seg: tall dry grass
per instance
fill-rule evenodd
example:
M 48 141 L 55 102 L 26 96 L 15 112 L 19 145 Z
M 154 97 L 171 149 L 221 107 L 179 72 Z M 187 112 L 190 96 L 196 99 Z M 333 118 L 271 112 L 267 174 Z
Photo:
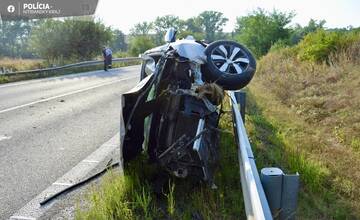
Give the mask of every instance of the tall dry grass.
M 5 72 L 12 72 L 24 70 L 30 70 L 44 68 L 44 61 L 40 59 L 27 59 L 1 58 L 0 61 L 0 71 Z
M 360 82 L 360 38 L 349 46 L 330 55 L 328 63 L 318 64 L 299 60 L 296 55 L 296 48 L 286 48 L 270 53 L 262 58 L 259 62 L 257 74 L 249 88 L 262 108 L 266 117 L 280 127 L 280 132 L 286 132 L 286 143 L 298 152 L 298 157 L 306 163 L 316 163 L 322 173 L 319 188 L 320 195 L 325 199 L 328 192 L 334 193 L 341 202 L 350 206 L 352 215 L 360 217 Z M 306 187 L 310 188 L 313 173 L 293 164 L 287 164 L 291 167 L 297 167 L 299 172 L 303 172 L 303 179 Z

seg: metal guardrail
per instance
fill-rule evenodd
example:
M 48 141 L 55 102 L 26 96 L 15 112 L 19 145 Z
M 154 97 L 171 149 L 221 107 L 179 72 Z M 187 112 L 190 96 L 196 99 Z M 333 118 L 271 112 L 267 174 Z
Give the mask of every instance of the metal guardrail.
M 232 110 L 234 131 L 238 147 L 238 155 L 239 161 L 241 182 L 244 200 L 247 219 L 252 220 L 271 220 L 273 219 L 266 196 L 259 177 L 250 143 L 246 133 L 246 131 L 241 114 L 239 110 L 238 101 L 233 91 L 228 91 L 230 98 L 230 102 Z
M 94 65 L 98 65 L 103 64 L 103 61 L 101 60 L 97 60 L 93 61 L 87 61 L 71 64 L 66 65 L 57 67 L 46 68 L 42 69 L 29 70 L 14 72 L 4 73 L 0 73 L 0 75 L 6 76 L 10 76 L 24 74 L 38 73 L 43 72 L 52 71 L 70 68 L 77 67 L 90 66 Z M 142 59 L 138 57 L 129 57 L 127 58 L 116 58 L 111 61 L 116 62 L 126 62 L 139 61 Z

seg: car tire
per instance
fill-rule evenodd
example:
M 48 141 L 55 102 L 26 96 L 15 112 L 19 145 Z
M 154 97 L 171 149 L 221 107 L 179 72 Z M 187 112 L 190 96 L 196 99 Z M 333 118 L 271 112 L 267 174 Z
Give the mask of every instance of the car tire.
M 204 76 L 205 80 L 211 82 L 215 82 L 222 87 L 227 90 L 236 90 L 240 89 L 244 87 L 250 82 L 253 77 L 256 70 L 256 61 L 251 52 L 245 47 L 237 42 L 224 40 L 219 40 L 221 41 L 216 41 L 208 45 L 205 50 L 206 59 L 207 63 L 203 67 Z

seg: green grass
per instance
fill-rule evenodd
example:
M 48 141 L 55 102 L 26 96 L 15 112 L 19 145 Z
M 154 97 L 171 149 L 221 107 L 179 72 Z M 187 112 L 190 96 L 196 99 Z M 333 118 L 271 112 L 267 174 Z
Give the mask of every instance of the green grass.
M 169 185 L 168 186 L 169 192 L 165 194 L 167 201 L 167 210 L 170 216 L 171 217 L 175 216 L 176 205 L 174 191 L 175 193 L 175 184 L 169 181 Z
M 255 100 L 262 100 L 248 91 L 247 122 L 247 127 L 253 150 L 256 157 L 256 163 L 258 168 L 273 166 L 281 168 L 284 172 L 289 173 L 299 172 L 301 179 L 301 189 L 299 195 L 299 201 L 297 213 L 298 219 L 356 219 L 351 207 L 351 203 L 341 196 L 339 196 L 335 190 L 329 188 L 329 178 L 331 174 L 329 170 L 319 161 L 314 160 L 302 149 L 297 146 L 296 140 L 293 136 L 300 130 L 292 125 L 281 123 L 275 119 L 270 119 L 263 111 L 264 106 L 259 105 Z M 281 117 L 286 117 L 283 113 Z
M 146 219 L 151 219 L 151 211 L 150 213 L 151 205 L 150 207 L 151 203 L 152 197 L 150 192 L 148 188 L 146 190 L 144 186 L 140 189 L 142 190 L 139 193 L 138 191 L 134 192 L 135 196 L 135 204 L 138 204 L 141 209 L 142 213 L 143 212 L 145 220 Z
M 0 84 L 9 82 L 9 80 L 7 76 L 1 76 L 0 74 Z
M 130 163 L 125 169 L 124 176 L 112 173 L 108 174 L 102 181 L 101 186 L 97 187 L 90 191 L 87 200 L 89 203 L 87 208 L 77 208 L 76 219 L 165 219 L 244 219 L 245 215 L 240 180 L 236 146 L 234 142 L 232 131 L 231 115 L 223 115 L 220 124 L 221 128 L 225 131 L 221 134 L 220 163 L 218 171 L 215 176 L 215 183 L 218 187 L 215 191 L 205 184 L 196 182 L 190 179 L 185 179 L 171 178 L 160 197 L 153 192 L 152 184 L 153 184 L 152 178 L 156 171 L 156 167 L 148 166 L 146 156 L 142 155 L 138 158 Z

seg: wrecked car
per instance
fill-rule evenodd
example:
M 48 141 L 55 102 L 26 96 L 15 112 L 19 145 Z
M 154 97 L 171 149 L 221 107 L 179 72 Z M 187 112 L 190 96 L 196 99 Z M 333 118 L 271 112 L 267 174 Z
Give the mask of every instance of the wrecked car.
M 177 177 L 183 178 L 191 176 L 203 181 L 212 186 L 214 173 L 218 164 L 219 156 L 219 131 L 218 126 L 221 113 L 222 101 L 224 97 L 224 90 L 239 90 L 248 84 L 254 75 L 256 67 L 256 61 L 248 49 L 236 42 L 224 40 L 216 41 L 209 44 L 202 41 L 197 41 L 190 37 L 176 41 L 176 30 L 171 28 L 165 35 L 166 44 L 162 46 L 148 50 L 142 56 L 141 80 L 138 85 L 122 96 L 122 118 L 123 122 L 122 159 L 125 163 L 133 159 L 142 152 L 146 152 L 151 163 L 157 164 L 160 168 Z

